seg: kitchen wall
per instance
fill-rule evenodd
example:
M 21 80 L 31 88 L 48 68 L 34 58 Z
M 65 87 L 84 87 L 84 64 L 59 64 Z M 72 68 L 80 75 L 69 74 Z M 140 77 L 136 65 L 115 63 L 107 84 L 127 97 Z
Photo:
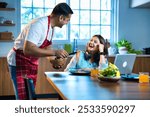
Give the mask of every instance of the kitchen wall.
M 125 38 L 131 42 L 133 43 L 133 47 L 136 49 L 141 49 L 145 47 L 150 47 L 150 25 L 150 7 L 149 9 L 143 8 L 131 8 L 130 5 L 130 0 L 119 0 L 119 12 L 118 33 L 118 40 L 124 38 Z M 14 37 L 16 38 L 20 31 L 20 7 L 19 9 L 20 0 L 0 0 L 0 1 L 4 1 L 8 3 L 8 7 L 14 7 L 17 9 L 14 11 L 0 11 L 0 16 L 4 16 L 9 18 L 9 19 L 13 20 L 16 25 L 12 27 L 6 27 L 0 26 L 0 31 L 11 31 L 14 33 Z M 13 46 L 13 42 L 0 42 L 0 56 L 6 56 L 8 52 L 12 47 Z M 81 45 L 78 47 L 80 47 L 84 48 L 85 47 Z
M 19 20 L 20 14 L 20 8 L 18 7 L 20 3 L 20 0 L 0 0 L 0 2 L 6 2 L 8 3 L 7 7 L 10 8 L 16 8 L 16 10 L 14 11 L 0 11 L 0 17 L 2 16 L 7 19 L 9 20 L 13 20 L 13 21 L 15 25 L 16 26 L 0 26 L 0 32 L 9 31 L 9 32 L 13 32 L 14 38 L 16 38 L 20 31 L 20 18 Z M 5 56 L 6 56 L 9 51 L 13 46 L 13 41 L 1 42 L 0 40 L 0 57 Z
M 133 48 L 138 49 L 143 49 L 145 47 L 150 47 L 150 8 L 131 8 L 130 5 L 130 1 L 132 0 L 119 0 L 119 31 L 118 35 L 119 39 L 124 38 L 125 38 L 131 42 L 132 42 L 133 46 Z

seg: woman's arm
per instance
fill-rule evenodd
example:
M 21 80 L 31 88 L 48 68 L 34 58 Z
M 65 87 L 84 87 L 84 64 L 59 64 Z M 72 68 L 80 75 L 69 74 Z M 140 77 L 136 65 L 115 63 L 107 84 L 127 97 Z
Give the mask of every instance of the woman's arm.
M 72 58 L 67 66 L 64 70 L 65 71 L 67 71 L 72 68 L 76 68 L 77 63 L 79 59 L 80 53 L 80 51 L 78 51 Z
M 98 68 L 100 69 L 104 69 L 108 67 L 108 62 L 104 55 L 100 55 L 100 59 Z
M 99 65 L 99 69 L 104 69 L 108 67 L 108 62 L 104 54 L 104 45 L 102 44 L 99 45 L 100 56 Z

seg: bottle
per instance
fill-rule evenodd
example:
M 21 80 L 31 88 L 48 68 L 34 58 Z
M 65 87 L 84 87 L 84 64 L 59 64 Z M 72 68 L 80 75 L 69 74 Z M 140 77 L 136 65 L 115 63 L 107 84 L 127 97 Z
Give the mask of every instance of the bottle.
M 0 17 L 0 24 L 3 24 L 5 19 L 4 17 Z
M 77 39 L 74 39 L 73 46 L 73 52 L 77 52 Z

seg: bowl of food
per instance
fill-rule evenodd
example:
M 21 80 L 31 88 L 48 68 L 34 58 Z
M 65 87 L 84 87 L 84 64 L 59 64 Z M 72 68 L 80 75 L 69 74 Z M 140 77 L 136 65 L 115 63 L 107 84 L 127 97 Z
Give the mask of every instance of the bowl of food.
M 108 68 L 104 69 L 99 71 L 98 75 L 98 79 L 101 81 L 112 82 L 116 82 L 120 80 L 120 73 L 118 68 L 113 64 L 109 63 L 109 64 Z
M 65 63 L 66 65 L 67 58 L 54 58 L 56 59 L 51 59 L 50 62 L 51 63 L 53 68 L 55 69 L 59 69 L 64 67 Z
M 101 81 L 110 82 L 118 82 L 120 79 L 120 77 L 99 77 L 97 78 Z
M 0 8 L 6 8 L 8 4 L 5 2 L 0 2 Z

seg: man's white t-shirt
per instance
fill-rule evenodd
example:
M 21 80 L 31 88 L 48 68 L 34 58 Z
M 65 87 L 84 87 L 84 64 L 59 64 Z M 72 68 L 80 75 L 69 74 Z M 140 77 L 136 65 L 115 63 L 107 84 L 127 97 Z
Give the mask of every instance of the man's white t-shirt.
M 22 50 L 23 48 L 24 42 L 25 40 L 29 41 L 33 43 L 38 47 L 40 47 L 43 43 L 46 37 L 48 28 L 48 17 L 46 16 L 44 17 L 43 17 L 36 19 L 32 20 L 28 25 L 26 25 L 22 32 L 21 32 L 17 38 L 14 43 L 14 47 L 15 49 L 19 49 Z M 9 65 L 16 66 L 16 53 L 13 49 L 11 50 L 10 51 L 7 56 L 7 60 Z M 47 39 L 50 41 L 52 38 L 52 30 L 51 25 L 50 25 L 48 34 Z

